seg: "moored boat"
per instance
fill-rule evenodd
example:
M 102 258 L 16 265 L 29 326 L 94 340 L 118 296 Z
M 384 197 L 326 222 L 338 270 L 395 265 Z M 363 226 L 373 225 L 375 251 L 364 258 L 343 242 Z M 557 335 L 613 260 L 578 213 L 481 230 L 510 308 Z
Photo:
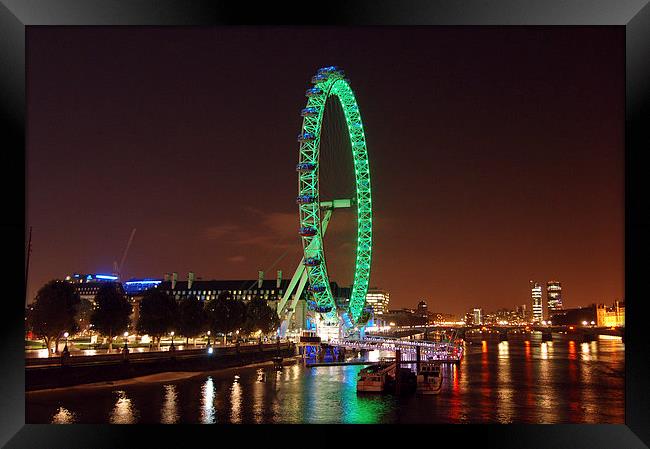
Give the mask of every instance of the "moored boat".
M 417 394 L 437 394 L 441 391 L 442 385 L 442 372 L 440 363 L 430 362 L 422 362 L 417 376 L 417 385 L 416 390 Z

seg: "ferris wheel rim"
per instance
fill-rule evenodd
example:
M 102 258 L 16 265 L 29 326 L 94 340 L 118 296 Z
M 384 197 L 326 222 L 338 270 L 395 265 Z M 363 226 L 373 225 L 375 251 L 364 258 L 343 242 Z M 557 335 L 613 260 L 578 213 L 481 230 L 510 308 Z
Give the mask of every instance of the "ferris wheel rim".
M 357 323 L 364 309 L 370 274 L 370 266 L 372 258 L 372 208 L 370 178 L 366 139 L 356 97 L 342 71 L 335 66 L 321 68 L 312 79 L 314 86 L 306 91 L 307 105 L 302 111 L 303 121 L 298 139 L 300 145 L 298 170 L 298 197 L 300 224 L 299 232 L 303 247 L 304 262 L 311 290 L 309 292 L 316 304 L 316 311 L 334 319 L 336 312 L 336 305 L 331 289 L 324 249 L 320 194 L 320 141 L 325 107 L 330 97 L 336 97 L 343 109 L 352 151 L 356 192 L 355 203 L 357 214 L 357 235 L 354 276 L 348 313 L 352 323 Z

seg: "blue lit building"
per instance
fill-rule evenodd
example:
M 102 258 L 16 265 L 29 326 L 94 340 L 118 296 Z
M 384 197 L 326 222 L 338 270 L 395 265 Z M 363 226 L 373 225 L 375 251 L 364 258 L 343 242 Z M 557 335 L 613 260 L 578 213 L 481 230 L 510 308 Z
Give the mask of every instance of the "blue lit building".
M 122 284 L 118 282 L 118 276 L 110 274 L 102 274 L 98 273 L 94 274 L 84 274 L 74 273 L 74 274 L 66 276 L 65 281 L 72 283 L 74 286 L 81 299 L 89 300 L 94 305 L 96 295 L 100 288 L 108 283 L 116 284 L 118 291 L 123 291 Z
M 135 296 L 140 295 L 145 291 L 151 288 L 157 287 L 164 280 L 160 279 L 154 279 L 147 278 L 143 279 L 131 279 L 123 283 L 124 289 L 127 295 L 131 296 Z

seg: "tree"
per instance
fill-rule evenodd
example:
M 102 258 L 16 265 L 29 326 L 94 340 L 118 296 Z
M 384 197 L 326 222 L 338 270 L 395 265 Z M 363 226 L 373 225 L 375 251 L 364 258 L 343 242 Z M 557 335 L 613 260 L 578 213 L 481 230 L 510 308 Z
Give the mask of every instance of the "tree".
M 77 322 L 80 333 L 86 331 L 90 328 L 92 314 L 94 309 L 91 301 L 82 297 L 76 310 L 75 321 Z
M 245 303 L 241 300 L 237 299 L 229 298 L 227 293 L 223 292 L 206 303 L 206 310 L 208 319 L 208 323 L 211 330 L 217 333 L 223 333 L 225 335 L 231 332 L 238 330 L 243 326 L 245 317 L 246 307 Z
M 206 330 L 208 325 L 206 312 L 203 304 L 196 296 L 189 296 L 184 298 L 179 302 L 178 309 L 177 323 L 176 327 L 180 335 L 186 336 L 186 345 L 188 342 L 189 337 L 195 338 Z
M 176 323 L 178 306 L 175 299 L 157 288 L 153 288 L 144 292 L 143 297 L 140 303 L 139 319 L 137 325 L 138 332 L 142 334 L 147 334 L 153 337 L 158 349 L 160 349 L 160 341 L 162 336 L 172 331 Z
M 79 329 L 75 320 L 76 310 L 80 302 L 80 298 L 73 285 L 67 282 L 59 280 L 52 280 L 43 286 L 38 292 L 28 317 L 28 325 L 31 331 L 44 340 L 49 354 L 51 342 L 55 341 L 55 352 L 58 353 L 58 341 L 64 332 L 74 333 Z
M 122 333 L 127 330 L 129 323 L 129 317 L 131 313 L 131 306 L 123 293 L 118 290 L 117 284 L 107 283 L 100 287 L 96 295 L 95 300 L 96 306 L 91 315 L 91 322 L 95 330 L 104 335 L 108 336 L 109 348 L 110 352 L 112 349 L 113 337 Z
M 264 299 L 257 297 L 249 302 L 246 306 L 245 320 L 243 326 L 243 330 L 248 333 L 252 333 L 260 330 L 265 334 L 276 331 L 280 324 L 280 321 L 275 310 L 269 306 Z

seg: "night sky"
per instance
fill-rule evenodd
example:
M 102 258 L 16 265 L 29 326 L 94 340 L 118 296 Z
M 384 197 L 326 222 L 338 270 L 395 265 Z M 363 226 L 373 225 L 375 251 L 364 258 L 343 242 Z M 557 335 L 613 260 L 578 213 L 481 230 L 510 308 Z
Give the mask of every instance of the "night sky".
M 290 278 L 299 260 L 296 165 L 301 117 L 310 78 L 320 66 L 336 64 L 345 70 L 358 99 L 368 143 L 374 210 L 374 247 L 371 284 L 389 290 L 392 308 L 411 307 L 424 298 L 432 311 L 461 314 L 474 305 L 490 310 L 530 303 L 529 279 L 562 281 L 566 308 L 623 298 L 624 288 L 624 30 L 620 27 L 530 28 L 174 28 L 41 28 L 28 28 L 27 226 L 34 226 L 28 298 L 46 281 L 76 272 L 110 272 L 114 260 L 119 261 L 132 228 L 138 228 L 123 271 L 123 277 L 157 277 L 176 270 L 183 281 L 190 270 L 203 279 L 255 279 L 260 268 L 272 279 L 279 268 Z M 331 278 L 345 284 L 351 280 L 354 234 L 353 215 L 342 213 L 334 217 L 325 243 Z M 331 144 L 322 155 L 329 188 L 350 178 L 351 160 L 345 149 L 336 154 Z

